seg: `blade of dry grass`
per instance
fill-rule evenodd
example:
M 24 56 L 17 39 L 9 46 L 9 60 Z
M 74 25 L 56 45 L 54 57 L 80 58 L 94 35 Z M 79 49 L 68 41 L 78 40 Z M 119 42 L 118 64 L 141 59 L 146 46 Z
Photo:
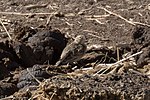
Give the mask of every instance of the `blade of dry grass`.
M 7 30 L 0 17 L 0 22 L 2 26 L 6 32 L 10 40 L 12 40 L 12 37 L 11 37 L 9 32 Z
M 96 7 L 102 9 L 108 13 L 112 15 L 116 16 L 130 24 L 136 26 L 134 25 L 138 25 L 136 24 L 146 26 L 150 27 L 150 25 L 148 24 L 138 22 L 130 21 L 120 15 L 108 10 L 109 9 L 107 9 L 103 7 Z
M 142 53 L 143 53 L 143 51 L 139 51 L 141 52 L 138 52 L 130 56 L 120 60 L 108 67 L 104 72 L 99 75 L 101 75 L 107 71 L 113 66 L 117 65 L 130 58 L 138 55 Z M 98 74 L 100 71 L 97 71 L 94 75 L 94 76 Z
M 18 15 L 22 16 L 33 15 L 53 15 L 55 13 L 51 12 L 53 13 L 27 13 L 15 12 L 0 12 L 0 14 L 7 15 Z
M 34 79 L 40 84 L 42 83 L 30 72 L 28 68 L 27 67 L 27 71 L 32 77 Z

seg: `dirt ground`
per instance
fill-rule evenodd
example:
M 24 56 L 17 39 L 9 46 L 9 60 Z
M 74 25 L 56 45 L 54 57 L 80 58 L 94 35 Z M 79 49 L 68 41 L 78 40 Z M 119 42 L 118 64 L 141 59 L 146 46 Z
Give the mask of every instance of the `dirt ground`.
M 53 0 L 49 1 L 45 0 L 40 1 L 38 0 L 31 0 L 33 1 L 28 0 L 24 1 L 25 0 L 1 0 L 0 3 L 1 6 L 0 9 L 3 12 L 10 12 L 31 13 L 51 13 L 50 15 L 46 14 L 36 15 L 32 14 L 26 15 L 19 15 L 11 14 L 13 15 L 5 14 L 1 14 L 1 17 L 4 22 L 6 22 L 6 28 L 10 31 L 8 32 L 13 33 L 13 30 L 16 25 L 27 26 L 29 26 L 35 28 L 48 24 L 50 26 L 59 29 L 63 33 L 73 35 L 82 34 L 86 35 L 86 36 L 91 44 L 101 44 L 108 45 L 106 44 L 114 45 L 122 43 L 130 43 L 131 39 L 131 32 L 130 32 L 134 26 L 119 18 L 115 16 L 109 14 L 103 10 L 98 7 L 102 7 L 101 6 L 105 7 L 111 11 L 116 13 L 120 15 L 129 20 L 132 20 L 136 22 L 146 23 L 146 24 L 150 23 L 149 18 L 149 7 L 148 9 L 149 0 L 138 1 L 138 0 L 109 0 L 105 1 L 103 0 L 97 0 L 97 2 L 94 2 L 94 0 L 79 1 L 75 0 Z M 30 5 L 46 5 L 42 7 L 36 6 L 38 7 L 30 7 Z M 2 33 L 6 33 L 5 32 L 2 27 L 1 29 Z M 98 38 L 94 36 L 91 36 L 91 34 L 98 36 L 100 37 Z M 104 41 L 107 40 L 109 41 Z
M 30 99 L 52 99 L 56 100 L 63 99 L 71 99 L 75 100 L 79 99 L 88 100 L 92 99 L 97 100 L 101 99 L 104 100 L 150 100 L 150 81 L 149 77 L 150 73 L 150 65 L 149 67 L 150 59 L 150 0 L 79 0 L 6 0 L 0 0 L 0 53 L 0 68 L 1 66 L 0 77 L 1 82 L 0 89 L 0 98 L 10 96 L 4 100 L 13 99 L 18 100 L 19 98 Z M 59 67 L 53 66 L 59 59 L 62 51 L 76 36 L 81 34 L 84 35 L 88 42 L 86 43 L 88 47 L 95 46 L 100 47 L 98 48 L 90 49 L 80 61 L 75 65 L 73 67 L 77 66 L 76 71 L 75 69 L 61 66 Z M 103 69 L 98 67 L 101 64 L 111 64 L 123 58 L 122 55 L 126 53 L 134 54 L 142 50 L 144 52 L 134 58 L 136 65 L 130 65 L 129 60 L 114 68 Z M 83 68 L 91 68 L 92 67 L 96 69 L 87 71 L 77 71 Z M 97 70 L 101 70 L 98 75 L 94 76 Z M 29 89 L 33 85 L 37 87 Z M 12 90 L 8 93 L 7 89 Z M 109 76 L 108 73 L 112 73 Z M 26 91 L 23 94 L 22 91 Z M 10 36 L 6 35 L 9 33 Z

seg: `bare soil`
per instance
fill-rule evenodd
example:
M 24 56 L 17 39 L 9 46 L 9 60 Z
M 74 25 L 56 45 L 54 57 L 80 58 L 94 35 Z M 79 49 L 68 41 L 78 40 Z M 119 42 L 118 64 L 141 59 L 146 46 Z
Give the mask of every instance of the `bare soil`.
M 88 100 L 92 99 L 97 100 L 101 99 L 104 100 L 150 100 L 150 47 L 150 0 L 81 0 L 83 1 L 76 0 L 0 0 L 0 20 L 2 21 L 0 27 L 0 82 L 0 98 L 4 98 L 10 100 L 12 99 L 17 100 L 21 98 L 27 99 L 50 99 L 54 100 L 65 99 L 71 99 L 75 100 L 79 99 Z M 53 65 L 58 61 L 62 51 L 68 43 L 69 43 L 79 34 L 85 35 L 88 42 L 86 43 L 88 47 L 95 45 L 100 48 L 91 48 L 86 53 L 76 64 L 71 66 L 72 67 L 64 66 L 57 67 Z M 143 53 L 136 56 L 134 58 L 136 65 L 130 64 L 130 60 L 125 61 L 120 67 L 120 65 L 115 68 L 98 67 L 99 64 L 112 64 L 123 58 L 122 56 L 126 53 L 134 54 L 141 51 L 142 49 Z M 80 68 L 92 68 L 92 70 L 81 71 Z M 93 76 L 98 70 L 102 70 L 97 75 Z M 10 38 L 7 34 L 7 30 L 10 35 Z M 9 94 L 7 90 L 10 90 Z M 128 69 L 133 69 L 132 71 Z

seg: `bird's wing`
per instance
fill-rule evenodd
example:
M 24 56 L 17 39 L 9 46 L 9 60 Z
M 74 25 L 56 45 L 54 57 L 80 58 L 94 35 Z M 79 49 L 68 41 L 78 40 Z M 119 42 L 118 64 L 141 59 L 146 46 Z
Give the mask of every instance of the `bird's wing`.
M 61 55 L 61 58 L 59 59 L 63 60 L 67 58 L 69 56 L 73 54 L 75 47 L 74 48 L 73 44 L 71 44 L 67 46 L 63 51 Z
M 60 65 L 63 61 L 65 63 L 68 62 L 72 62 L 73 61 L 80 56 L 82 56 L 84 54 L 86 47 L 86 46 L 79 44 L 71 43 L 73 44 L 68 45 L 63 51 L 61 55 L 60 59 L 56 64 L 56 65 Z
M 72 43 L 70 44 L 64 48 L 64 49 L 59 60 L 55 65 L 58 66 L 67 59 L 68 59 L 68 57 L 72 55 L 75 48 L 74 47 L 74 43 Z

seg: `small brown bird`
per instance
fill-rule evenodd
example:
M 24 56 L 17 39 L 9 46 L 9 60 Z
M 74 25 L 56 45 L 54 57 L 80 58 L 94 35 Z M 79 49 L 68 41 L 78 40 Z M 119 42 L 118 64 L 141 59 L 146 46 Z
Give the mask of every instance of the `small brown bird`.
M 86 47 L 85 42 L 86 40 L 84 35 L 80 35 L 78 36 L 77 36 L 73 42 L 64 48 L 64 49 L 61 55 L 60 60 L 54 65 L 58 66 L 62 64 L 66 64 L 75 62 L 81 58 L 85 53 L 87 46 Z

